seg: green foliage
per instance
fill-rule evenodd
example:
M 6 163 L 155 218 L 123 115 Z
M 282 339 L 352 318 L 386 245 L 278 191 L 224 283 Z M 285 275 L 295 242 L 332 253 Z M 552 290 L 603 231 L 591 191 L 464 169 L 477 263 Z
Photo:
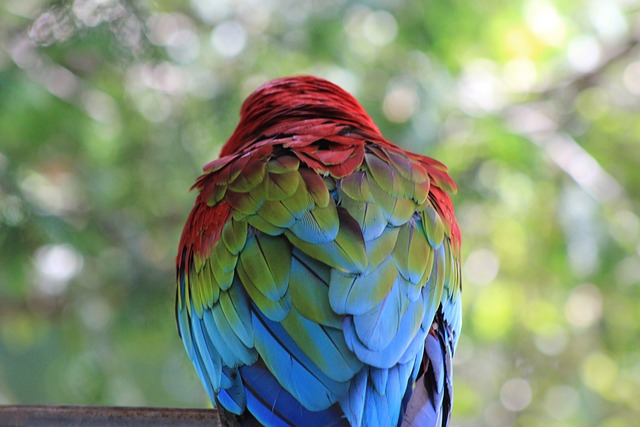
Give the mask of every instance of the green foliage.
M 634 2 L 556 0 L 379 2 L 243 1 L 140 2 L 79 0 L 53 2 L 8 0 L 0 8 L 0 403 L 206 406 L 206 398 L 178 338 L 174 318 L 174 258 L 181 229 L 195 197 L 188 190 L 204 164 L 213 159 L 234 128 L 242 100 L 263 81 L 286 74 L 318 74 L 343 86 L 362 102 L 391 141 L 448 163 L 460 190 L 454 200 L 463 235 L 465 325 L 455 362 L 456 396 L 453 419 L 454 426 L 629 426 L 638 420 L 640 307 L 640 144 L 640 64 L 637 60 L 638 8 Z

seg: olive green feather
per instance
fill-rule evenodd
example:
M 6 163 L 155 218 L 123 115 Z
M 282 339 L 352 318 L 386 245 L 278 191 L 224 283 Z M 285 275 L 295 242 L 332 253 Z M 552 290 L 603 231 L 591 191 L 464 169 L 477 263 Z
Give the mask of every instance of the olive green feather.
M 444 237 L 445 231 L 443 222 L 440 216 L 432 206 L 428 204 L 422 212 L 422 221 L 428 240 L 432 247 L 437 248 L 442 244 Z
M 244 272 L 250 280 L 262 294 L 272 301 L 278 301 L 283 297 L 287 289 L 290 274 L 291 258 L 291 251 L 290 246 L 286 239 L 264 235 L 256 234 L 250 236 L 247 240 L 244 248 L 239 257 L 239 264 L 241 264 Z
M 287 291 L 282 298 L 276 301 L 271 300 L 264 295 L 259 289 L 259 285 L 254 283 L 253 279 L 245 270 L 243 263 L 238 263 L 237 268 L 237 273 L 244 287 L 252 301 L 253 301 L 261 312 L 270 319 L 274 321 L 280 321 L 286 317 L 291 308 L 291 299 Z
M 329 302 L 328 293 L 330 277 L 330 268 L 326 265 L 308 256 L 294 248 L 292 252 L 292 263 L 289 287 L 292 303 L 298 312 L 310 320 L 319 324 L 336 328 L 341 328 L 342 322 L 342 317 L 338 315 L 332 310 Z
M 253 161 L 251 165 L 243 170 L 241 174 L 238 175 L 236 179 L 229 183 L 228 188 L 229 191 L 244 193 L 249 192 L 264 181 L 266 169 L 266 164 L 262 161 Z
M 286 199 L 292 196 L 298 188 L 301 183 L 301 177 L 297 170 L 281 173 L 271 173 L 267 174 L 269 182 L 268 186 L 267 199 L 269 201 L 277 201 Z

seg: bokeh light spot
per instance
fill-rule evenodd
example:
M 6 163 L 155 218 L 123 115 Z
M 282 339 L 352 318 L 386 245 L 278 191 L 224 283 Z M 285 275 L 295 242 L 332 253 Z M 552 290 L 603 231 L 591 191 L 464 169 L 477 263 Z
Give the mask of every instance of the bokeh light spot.
M 219 24 L 212 33 L 211 38 L 211 42 L 216 51 L 226 57 L 233 57 L 239 55 L 245 48 L 247 41 L 247 33 L 241 24 L 233 20 Z
M 48 245 L 41 247 L 36 251 L 35 258 L 36 266 L 40 276 L 37 283 L 38 290 L 47 295 L 56 295 L 65 291 L 69 281 L 79 273 L 82 268 L 83 262 L 83 257 L 71 246 L 67 244 L 58 244 L 56 245 Z
M 525 11 L 525 18 L 528 26 L 536 36 L 547 44 L 553 46 L 561 46 L 565 41 L 568 32 L 566 24 L 564 20 L 552 3 L 545 0 L 532 0 L 526 4 Z
M 516 412 L 524 410 L 532 402 L 532 390 L 528 381 L 521 378 L 514 378 L 505 382 L 501 388 L 500 393 L 500 400 L 503 406 L 510 411 Z
M 588 72 L 592 70 L 600 63 L 601 57 L 601 47 L 597 39 L 592 36 L 577 36 L 569 42 L 567 50 L 567 58 L 570 66 L 575 70 L 581 72 Z
M 602 297 L 598 288 L 591 284 L 584 284 L 573 289 L 565 305 L 565 315 L 570 324 L 576 328 L 583 329 L 591 326 L 600 320 L 602 313 Z
M 599 352 L 596 352 L 589 355 L 583 360 L 581 377 L 586 386 L 602 395 L 606 395 L 615 387 L 618 376 L 618 367 L 615 361 L 609 356 Z
M 486 285 L 492 282 L 498 274 L 500 263 L 498 258 L 492 250 L 485 248 L 480 248 L 471 252 L 466 259 L 463 269 L 465 280 L 473 284 L 480 286 Z
M 383 104 L 383 111 L 386 117 L 392 122 L 401 123 L 408 121 L 415 113 L 419 106 L 419 99 L 415 85 L 403 84 L 391 84 L 385 96 Z

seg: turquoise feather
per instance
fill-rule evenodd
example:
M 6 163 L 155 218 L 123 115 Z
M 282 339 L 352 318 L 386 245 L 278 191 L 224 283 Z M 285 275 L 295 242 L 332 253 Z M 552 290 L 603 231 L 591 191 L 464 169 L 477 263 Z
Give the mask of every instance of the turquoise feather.
M 247 348 L 253 348 L 254 344 L 253 332 L 251 324 L 251 317 L 247 301 L 246 294 L 240 284 L 236 284 L 230 288 L 228 292 L 222 292 L 220 296 L 220 306 L 227 322 L 235 334 Z
M 362 363 L 348 349 L 342 333 L 334 333 L 331 328 L 322 326 L 305 318 L 294 308 L 281 323 L 282 327 L 301 350 L 323 374 L 335 381 L 345 382 L 351 379 L 362 367 Z

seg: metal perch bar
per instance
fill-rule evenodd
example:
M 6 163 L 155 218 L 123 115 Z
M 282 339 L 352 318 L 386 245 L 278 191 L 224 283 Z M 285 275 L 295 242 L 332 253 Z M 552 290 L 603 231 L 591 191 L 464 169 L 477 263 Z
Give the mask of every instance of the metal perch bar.
M 215 427 L 221 426 L 217 410 L 211 409 L 155 408 L 129 407 L 83 406 L 38 406 L 24 405 L 6 406 L 0 405 L 0 427 L 30 427 L 89 426 L 93 427 L 98 426 L 181 426 L 196 427 L 200 426 Z

